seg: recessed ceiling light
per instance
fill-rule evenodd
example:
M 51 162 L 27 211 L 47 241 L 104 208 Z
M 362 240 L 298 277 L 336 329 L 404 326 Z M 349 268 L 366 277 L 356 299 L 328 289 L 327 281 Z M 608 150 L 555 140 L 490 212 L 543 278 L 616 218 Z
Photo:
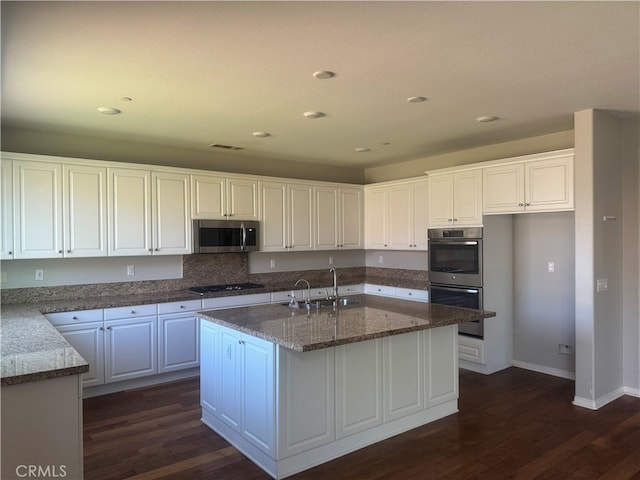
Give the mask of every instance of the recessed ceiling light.
M 426 101 L 427 99 L 426 97 L 418 96 L 407 97 L 407 102 L 412 103 L 420 103 Z
M 255 137 L 262 138 L 269 137 L 270 135 L 270 133 L 266 132 L 257 131 L 252 133 L 252 135 Z
M 335 73 L 331 71 L 325 71 L 317 71 L 313 73 L 313 76 L 317 79 L 329 79 L 334 77 Z
M 476 121 L 481 123 L 485 123 L 492 122 L 498 119 L 499 118 L 497 116 L 487 115 L 484 116 L 480 116 L 476 118 Z
M 116 115 L 121 113 L 121 110 L 111 107 L 98 107 L 97 110 L 101 113 L 107 115 Z
M 370 150 L 369 148 L 363 147 L 359 147 L 355 148 L 355 151 L 359 153 L 369 152 Z
M 317 111 L 308 111 L 303 113 L 303 115 L 307 118 L 320 118 L 325 116 L 325 113 Z

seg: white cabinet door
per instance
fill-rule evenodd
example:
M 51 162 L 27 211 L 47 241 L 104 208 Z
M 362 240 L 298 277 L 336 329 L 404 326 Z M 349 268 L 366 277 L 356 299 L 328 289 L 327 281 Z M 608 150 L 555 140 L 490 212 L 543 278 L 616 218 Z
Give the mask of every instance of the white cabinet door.
M 107 214 L 107 168 L 79 165 L 63 165 L 64 179 L 63 183 L 64 195 L 64 257 L 90 257 L 107 256 L 108 235 L 107 230 L 108 223 Z
M 109 208 L 108 212 L 110 229 L 109 254 L 113 256 L 132 255 L 142 256 L 152 254 L 151 217 L 152 213 L 151 202 L 151 172 L 146 170 L 124 169 L 109 169 Z
M 426 251 L 428 247 L 427 232 L 429 223 L 428 218 L 428 180 L 423 180 L 413 184 L 413 249 Z
M 388 190 L 385 188 L 372 188 L 365 190 L 365 240 L 367 249 L 384 249 L 388 247 L 387 232 L 388 232 L 387 219 L 387 200 Z
M 261 230 L 262 232 L 261 251 L 300 251 L 313 249 L 313 186 L 305 184 L 290 184 L 282 182 L 260 182 L 262 218 Z
M 428 204 L 429 212 L 429 226 L 476 225 L 482 225 L 482 169 L 474 169 L 454 173 L 434 174 L 429 177 L 428 190 L 429 200 Z
M 287 187 L 286 183 L 280 182 L 260 182 L 260 194 L 262 215 L 261 216 L 261 251 L 287 251 L 288 242 L 287 233 L 287 212 L 286 208 L 287 196 Z
M 457 325 L 443 327 L 422 331 L 425 365 L 425 407 L 428 407 L 453 400 L 458 399 L 458 351 L 457 347 L 458 335 Z
M 258 183 L 255 179 L 251 178 L 235 177 L 228 177 L 226 181 L 228 202 L 227 213 L 229 217 L 235 220 L 259 220 Z
M 342 249 L 362 249 L 364 244 L 363 239 L 363 190 L 354 188 L 340 188 L 339 193 L 339 239 L 338 247 Z
M 377 339 L 364 342 L 360 342 L 337 347 L 335 352 L 336 390 L 336 438 L 341 438 L 373 427 L 381 424 L 383 420 L 382 411 L 383 400 L 382 385 L 382 339 Z
M 222 176 L 206 175 L 191 175 L 192 204 L 192 219 L 226 219 L 226 178 Z
M 313 186 L 309 184 L 289 184 L 287 188 L 288 245 L 290 251 L 296 251 L 313 250 L 313 243 L 314 235 L 313 231 L 314 225 L 313 216 L 314 212 L 313 205 Z
M 82 375 L 82 381 L 83 387 L 88 387 L 105 384 L 104 369 L 104 328 L 102 322 L 89 323 L 73 325 L 65 325 L 57 327 L 58 330 L 69 343 L 89 364 L 89 371 Z
M 61 258 L 63 254 L 63 213 L 62 190 L 62 165 L 55 163 L 20 161 L 13 161 L 13 170 L 14 214 L 14 258 L 18 259 L 35 258 Z
M 335 437 L 335 360 L 334 349 L 330 348 L 301 353 L 279 347 L 279 423 L 279 457 L 284 458 L 333 441 Z
M 237 433 L 241 433 L 242 411 L 241 399 L 242 400 L 241 381 L 242 369 L 240 348 L 241 334 L 231 329 L 221 328 L 221 353 L 220 374 L 218 387 L 220 390 L 219 396 L 220 400 L 219 407 L 219 411 L 220 419 Z
M 315 186 L 314 190 L 315 194 L 315 250 L 361 249 L 363 245 L 363 189 L 326 186 Z
M 328 186 L 316 186 L 314 190 L 315 194 L 315 246 L 316 250 L 334 250 L 339 248 L 340 236 L 339 189 Z
M 127 319 L 105 321 L 105 383 L 120 381 L 152 375 L 157 373 L 157 316 L 144 316 Z
M 557 211 L 574 209 L 574 195 L 573 188 L 574 184 L 573 161 L 573 155 L 553 159 L 525 162 L 525 205 L 527 211 Z
M 152 172 L 153 189 L 152 215 L 153 235 L 153 254 L 172 255 L 188 254 L 192 252 L 191 232 L 189 176 L 185 174 L 165 172 Z
M 202 406 L 212 412 L 215 416 L 220 416 L 220 381 L 222 354 L 220 327 L 213 323 L 206 320 L 200 320 L 200 398 Z
M 423 383 L 424 367 L 422 341 L 420 335 L 412 333 L 387 337 L 383 338 L 384 416 L 384 421 L 394 420 L 421 411 L 424 405 L 423 398 Z
M 0 227 L 2 230 L 0 233 L 0 260 L 14 259 L 13 216 L 13 161 L 3 158 L 0 162 L 0 203 Z
M 524 188 L 525 184 L 524 179 L 524 164 L 509 164 L 483 168 L 483 211 L 485 214 L 500 213 L 518 213 L 524 211 Z
M 413 214 L 413 189 L 411 184 L 401 184 L 389 187 L 387 199 L 387 209 L 388 229 L 387 240 L 389 248 L 397 250 L 408 250 L 412 248 L 413 242 L 412 222 Z
M 447 226 L 452 224 L 453 220 L 453 185 L 454 179 L 452 174 L 439 174 L 437 175 L 430 175 L 429 180 L 428 192 L 429 198 L 428 202 L 429 216 L 429 226 Z
M 275 385 L 274 344 L 270 342 L 246 335 L 241 335 L 242 373 L 242 434 L 244 438 L 273 458 L 275 454 L 275 414 L 274 397 Z
M 234 177 L 228 177 L 220 175 L 191 175 L 192 205 L 193 219 L 225 219 L 232 218 L 238 220 L 259 220 L 258 195 L 258 189 L 257 182 L 254 178 Z
M 454 176 L 454 199 L 453 203 L 454 209 L 454 225 L 482 225 L 482 173 L 481 169 L 458 172 Z
M 186 313 L 161 315 L 158 316 L 158 373 L 163 373 L 195 367 L 199 366 L 199 324 L 198 320 L 195 316 L 195 312 L 184 312 Z

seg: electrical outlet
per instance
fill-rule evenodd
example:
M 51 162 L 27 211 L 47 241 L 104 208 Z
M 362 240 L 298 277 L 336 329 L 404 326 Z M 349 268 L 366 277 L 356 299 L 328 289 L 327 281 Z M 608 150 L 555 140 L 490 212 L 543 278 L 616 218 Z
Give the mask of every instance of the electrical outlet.
M 381 254 L 378 259 L 378 263 L 381 264 L 383 264 L 383 257 Z
M 276 268 L 276 260 L 274 259 L 270 259 L 270 268 Z
M 6 271 L 2 271 L 1 273 L 0 271 L 0 283 L 6 283 L 8 280 L 8 275 Z
M 127 265 L 126 272 L 127 270 L 127 276 L 131 276 L 135 275 L 135 266 L 133 265 Z
M 35 272 L 35 280 L 38 281 L 43 281 L 44 279 L 44 270 L 42 269 L 36 269 Z
M 329 256 L 329 265 L 333 265 L 334 261 L 334 257 L 333 256 Z
M 564 355 L 572 355 L 572 346 L 567 344 L 560 344 L 558 345 L 559 349 L 559 354 Z
M 599 292 L 603 292 L 608 290 L 608 280 L 609 279 L 606 278 L 602 279 L 597 279 L 596 284 L 596 291 Z
M 547 268 L 549 273 L 554 273 L 555 271 L 555 262 L 553 261 L 548 261 Z

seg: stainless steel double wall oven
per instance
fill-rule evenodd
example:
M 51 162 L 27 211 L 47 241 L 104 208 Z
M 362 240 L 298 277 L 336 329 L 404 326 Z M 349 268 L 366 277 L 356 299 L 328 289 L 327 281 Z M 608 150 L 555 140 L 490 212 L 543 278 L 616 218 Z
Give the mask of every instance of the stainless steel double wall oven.
M 483 310 L 483 250 L 482 227 L 429 229 L 428 233 L 429 247 L 429 292 L 430 302 L 475 309 Z M 484 327 L 483 320 L 458 325 L 459 333 L 482 338 Z

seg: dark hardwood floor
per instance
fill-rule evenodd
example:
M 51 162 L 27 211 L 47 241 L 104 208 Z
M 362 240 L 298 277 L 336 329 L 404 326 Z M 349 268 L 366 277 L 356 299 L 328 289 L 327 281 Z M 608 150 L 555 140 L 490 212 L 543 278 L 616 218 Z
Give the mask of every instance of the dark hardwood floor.
M 573 382 L 516 368 L 512 368 L 487 376 L 461 370 L 459 413 L 376 444 L 296 475 L 290 479 L 370 480 L 375 479 L 421 480 L 440 479 L 563 479 L 640 480 L 640 398 L 625 396 L 596 411 L 573 406 Z M 269 479 L 266 474 L 200 422 L 199 381 L 195 379 L 84 400 L 84 459 L 86 480 L 151 479 L 215 479 L 226 480 Z

